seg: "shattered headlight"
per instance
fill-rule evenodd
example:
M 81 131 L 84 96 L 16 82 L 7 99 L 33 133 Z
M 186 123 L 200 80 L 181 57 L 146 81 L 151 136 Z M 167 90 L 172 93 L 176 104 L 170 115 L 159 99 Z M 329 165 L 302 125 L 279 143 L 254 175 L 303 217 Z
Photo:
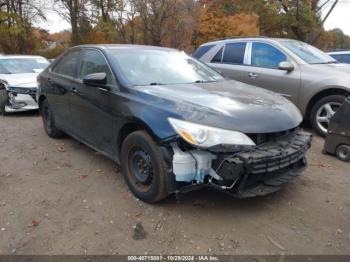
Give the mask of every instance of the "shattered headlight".
M 222 144 L 230 145 L 234 145 L 255 146 L 256 144 L 247 136 L 241 132 L 212 127 L 189 122 L 177 119 L 172 118 L 168 118 L 168 120 L 174 129 L 183 139 L 192 144 L 197 146 L 206 147 L 210 147 Z

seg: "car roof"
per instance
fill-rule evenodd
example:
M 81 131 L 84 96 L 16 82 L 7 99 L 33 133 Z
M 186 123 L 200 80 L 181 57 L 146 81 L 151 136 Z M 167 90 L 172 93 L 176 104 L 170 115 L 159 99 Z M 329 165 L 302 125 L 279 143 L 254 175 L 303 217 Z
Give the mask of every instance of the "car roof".
M 262 41 L 260 40 L 269 41 L 274 41 L 278 42 L 287 40 L 294 41 L 298 41 L 298 40 L 286 38 L 273 38 L 262 36 L 248 36 L 244 37 L 232 37 L 221 39 L 214 40 L 209 42 L 207 42 L 201 45 L 202 46 L 214 44 L 230 42 L 235 41 L 242 41 L 240 40 L 248 41 L 252 41 L 257 40 Z
M 335 54 L 350 54 L 350 50 L 346 51 L 336 51 L 328 52 L 326 53 L 330 55 Z
M 176 51 L 178 52 L 180 51 L 176 49 L 163 47 L 146 45 L 142 45 L 122 44 L 96 44 L 94 45 L 88 44 L 84 45 L 80 45 L 73 47 L 72 48 L 72 49 L 77 48 L 96 48 L 106 50 L 118 50 L 129 49 L 148 50 L 157 50 L 161 51 L 172 52 Z
M 25 59 L 36 58 L 41 58 L 45 59 L 44 57 L 35 55 L 0 55 L 0 59 L 14 59 L 21 58 Z

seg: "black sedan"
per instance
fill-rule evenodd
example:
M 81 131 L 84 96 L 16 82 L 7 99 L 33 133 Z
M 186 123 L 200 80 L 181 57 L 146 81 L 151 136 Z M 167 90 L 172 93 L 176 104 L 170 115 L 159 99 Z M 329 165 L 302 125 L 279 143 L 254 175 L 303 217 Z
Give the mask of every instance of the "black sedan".
M 179 194 L 207 186 L 213 187 L 239 197 L 249 197 L 268 194 L 279 189 L 281 184 L 292 179 L 300 173 L 306 165 L 305 155 L 310 146 L 311 136 L 297 128 L 302 120 L 301 114 L 295 106 L 283 97 L 260 88 L 234 81 L 225 79 L 218 73 L 202 63 L 177 50 L 157 47 L 128 45 L 85 45 L 72 48 L 60 56 L 44 71 L 38 77 L 39 88 L 38 99 L 45 130 L 50 137 L 57 138 L 66 133 L 112 159 L 122 166 L 124 176 L 131 191 L 143 201 L 156 202 L 173 193 Z

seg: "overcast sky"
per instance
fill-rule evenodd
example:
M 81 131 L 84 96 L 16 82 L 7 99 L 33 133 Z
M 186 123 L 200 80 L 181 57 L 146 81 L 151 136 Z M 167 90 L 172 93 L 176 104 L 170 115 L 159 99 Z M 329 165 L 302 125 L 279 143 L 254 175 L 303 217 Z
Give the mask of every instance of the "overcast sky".
M 343 32 L 350 36 L 350 0 L 340 0 L 340 2 L 335 8 L 329 17 L 325 24 L 325 29 L 328 30 L 335 28 L 339 28 L 343 30 Z M 49 30 L 52 33 L 61 31 L 66 29 L 70 29 L 70 24 L 59 16 L 55 11 L 47 11 L 47 21 L 36 24 L 42 28 Z

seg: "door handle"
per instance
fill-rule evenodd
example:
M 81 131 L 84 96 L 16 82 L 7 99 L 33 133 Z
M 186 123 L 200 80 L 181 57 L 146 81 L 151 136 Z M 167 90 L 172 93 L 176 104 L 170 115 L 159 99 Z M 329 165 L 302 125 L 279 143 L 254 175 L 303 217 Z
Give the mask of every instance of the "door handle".
M 249 71 L 248 75 L 250 78 L 255 79 L 259 76 L 255 73 L 251 72 L 250 73 Z
M 78 90 L 75 88 L 71 88 L 72 93 L 77 94 L 79 94 Z
M 108 86 L 102 86 L 97 88 L 101 91 L 109 91 L 112 89 Z

